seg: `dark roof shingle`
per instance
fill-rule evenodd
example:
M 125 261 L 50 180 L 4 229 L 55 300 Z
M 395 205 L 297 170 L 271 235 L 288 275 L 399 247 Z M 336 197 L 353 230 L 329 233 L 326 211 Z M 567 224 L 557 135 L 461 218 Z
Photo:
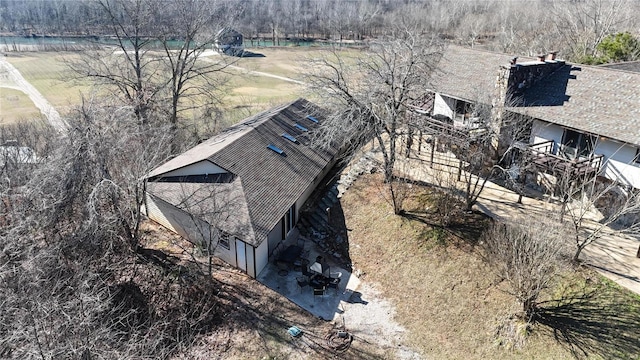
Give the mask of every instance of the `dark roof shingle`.
M 243 233 L 237 235 L 250 244 L 258 245 L 286 212 L 323 171 L 339 150 L 334 145 L 326 149 L 311 144 L 308 134 L 294 125 L 298 123 L 311 131 L 319 125 L 305 118 L 310 114 L 322 121 L 324 112 L 321 108 L 303 99 L 298 99 L 292 103 L 272 109 L 256 115 L 234 126 L 173 159 L 152 172 L 150 177 L 160 177 L 164 173 L 206 159 L 236 175 L 239 182 L 237 191 L 242 193 L 243 200 L 246 204 L 250 225 Z M 266 148 L 271 144 L 283 150 L 283 154 L 279 154 Z M 297 139 L 295 143 L 282 136 L 286 132 Z M 175 200 L 164 199 L 177 206 Z M 162 198 L 162 194 L 153 193 Z
M 525 92 L 525 105 L 507 108 L 511 111 L 521 113 L 548 122 L 633 144 L 640 145 L 640 73 L 621 71 L 605 67 L 587 66 L 569 63 L 532 87 Z M 434 76 L 432 83 L 435 91 L 464 100 L 486 102 L 491 101 L 487 98 L 495 95 L 496 82 L 500 67 L 509 65 L 511 55 L 448 45 L 439 64 L 439 70 Z M 534 61 L 535 59 L 519 57 L 518 61 Z

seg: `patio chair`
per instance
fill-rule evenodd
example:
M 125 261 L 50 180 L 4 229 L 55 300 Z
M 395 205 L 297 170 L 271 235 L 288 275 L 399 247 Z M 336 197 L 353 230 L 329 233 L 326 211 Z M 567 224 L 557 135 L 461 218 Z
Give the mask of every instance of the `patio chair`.
M 335 290 L 335 294 L 339 293 L 338 292 L 340 282 L 340 278 L 332 278 L 327 284 L 327 288 L 331 288 Z
M 300 292 L 302 292 L 302 288 L 303 288 L 309 285 L 309 279 L 305 276 L 300 276 L 295 278 L 298 285 L 300 288 Z
M 304 248 L 304 245 L 306 240 L 303 236 L 299 236 L 297 240 L 297 245 L 301 247 L 302 248 Z
M 310 277 L 315 274 L 310 271 L 309 270 L 308 263 L 309 265 L 308 259 L 305 263 L 305 261 L 302 261 L 301 265 L 301 269 L 302 275 L 309 277 Z
M 314 302 L 315 302 L 316 295 L 317 296 L 321 296 L 322 298 L 325 294 L 325 287 L 322 287 L 318 288 L 313 288 Z

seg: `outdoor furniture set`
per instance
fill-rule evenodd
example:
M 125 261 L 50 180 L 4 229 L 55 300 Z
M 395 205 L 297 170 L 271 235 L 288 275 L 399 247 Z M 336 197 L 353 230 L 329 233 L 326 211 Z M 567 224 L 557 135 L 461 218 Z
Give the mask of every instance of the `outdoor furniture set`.
M 309 262 L 307 259 L 302 259 L 301 268 L 302 276 L 297 277 L 296 279 L 301 291 L 306 286 L 312 286 L 314 297 L 315 300 L 315 296 L 324 296 L 327 289 L 334 289 L 336 293 L 337 293 L 341 278 L 342 273 L 338 272 L 332 273 L 329 267 L 324 261 L 322 256 L 318 256 L 315 262 L 310 266 L 308 266 Z
M 289 269 L 293 267 L 295 269 L 299 268 L 302 275 L 295 278 L 301 292 L 303 287 L 312 286 L 314 296 L 324 296 L 327 289 L 334 289 L 336 294 L 341 280 L 342 273 L 338 272 L 331 272 L 331 268 L 324 260 L 323 256 L 317 256 L 315 262 L 309 266 L 310 261 L 306 257 L 301 246 L 295 245 L 290 245 L 279 253 L 276 260 L 276 264 L 280 270 L 279 273 L 285 277 L 288 273 Z

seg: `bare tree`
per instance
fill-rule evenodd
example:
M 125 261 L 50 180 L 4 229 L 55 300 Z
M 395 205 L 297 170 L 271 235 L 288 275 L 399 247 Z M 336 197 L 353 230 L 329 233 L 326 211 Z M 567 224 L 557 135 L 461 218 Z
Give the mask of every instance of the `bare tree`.
M 52 151 L 45 153 L 46 147 L 33 145 L 39 152 L 38 162 L 28 165 L 31 176 L 21 186 L 13 187 L 5 177 L 0 178 L 1 199 L 12 198 L 11 206 L 0 206 L 0 220 L 12 220 L 0 229 L 0 302 L 3 310 L 0 314 L 0 352 L 3 356 L 19 358 L 54 358 L 62 355 L 82 358 L 103 357 L 112 358 L 167 357 L 188 347 L 198 334 L 208 330 L 216 311 L 214 293 L 204 278 L 181 287 L 174 284 L 189 281 L 187 277 L 171 280 L 167 276 L 176 266 L 142 249 L 135 233 L 139 216 L 138 183 L 148 169 L 164 159 L 163 130 L 158 128 L 159 138 L 140 133 L 140 126 L 131 108 L 118 106 L 104 108 L 86 104 L 70 118 L 70 131 L 63 137 L 48 137 Z
M 157 17 L 163 25 L 157 37 L 161 44 L 163 55 L 162 61 L 169 77 L 166 82 L 169 101 L 168 116 L 169 123 L 173 129 L 177 130 L 180 112 L 191 111 L 197 108 L 208 107 L 216 107 L 219 103 L 219 90 L 223 82 L 220 72 L 224 70 L 228 65 L 226 57 L 212 61 L 203 61 L 201 57 L 213 41 L 214 35 L 210 26 L 222 16 L 218 9 L 205 2 L 197 0 L 183 0 L 170 3 L 173 11 L 161 12 L 166 15 L 171 13 L 171 17 L 164 17 L 158 13 Z M 233 21 L 233 13 L 225 14 Z M 175 38 L 181 39 L 177 48 Z M 175 153 L 177 147 L 173 146 Z
M 99 45 L 92 49 L 87 49 L 78 60 L 71 61 L 70 66 L 80 77 L 89 77 L 110 89 L 115 89 L 125 105 L 131 106 L 141 123 L 168 123 L 175 140 L 172 150 L 177 153 L 179 123 L 184 112 L 196 117 L 213 113 L 219 102 L 219 91 L 224 80 L 221 71 L 225 69 L 230 58 L 220 57 L 213 61 L 203 61 L 202 55 L 212 42 L 216 31 L 215 24 L 222 25 L 235 19 L 231 11 L 223 21 L 224 9 L 203 1 L 183 0 L 161 6 L 158 2 L 147 0 L 99 0 L 105 27 L 103 31 L 114 36 L 116 47 L 106 47 Z
M 499 278 L 506 282 L 507 286 L 506 292 L 515 297 L 522 307 L 519 316 L 528 322 L 532 320 L 536 311 L 537 301 L 542 291 L 548 287 L 561 268 L 560 258 L 565 244 L 560 227 L 539 219 L 528 218 L 519 220 L 517 224 L 495 223 L 484 235 L 482 240 L 483 256 Z
M 587 0 L 575 2 L 551 3 L 549 9 L 555 19 L 554 23 L 556 27 L 558 35 L 564 39 L 563 44 L 567 51 L 567 58 L 576 61 L 582 61 L 585 57 L 595 55 L 598 44 L 608 35 L 612 33 L 629 19 L 629 13 L 626 12 L 631 4 L 626 0 Z
M 622 185 L 616 182 L 601 180 L 594 176 L 582 182 L 575 182 L 570 185 L 562 187 L 561 197 L 566 200 L 566 204 L 563 208 L 564 214 L 571 226 L 576 247 L 573 257 L 573 262 L 578 262 L 581 254 L 584 249 L 603 238 L 609 236 L 627 235 L 636 236 L 640 233 L 640 192 L 636 189 Z
M 396 158 L 401 150 L 398 146 L 400 137 L 406 129 L 404 125 L 408 105 L 421 94 L 433 67 L 432 62 L 439 52 L 436 41 L 417 34 L 407 28 L 399 29 L 395 37 L 374 43 L 363 53 L 344 52 L 334 49 L 325 58 L 311 60 L 312 71 L 307 80 L 311 90 L 330 108 L 337 110 L 322 124 L 318 137 L 324 142 L 345 142 L 353 151 L 373 138 L 382 152 L 385 182 L 390 184 L 393 180 Z M 394 206 L 396 213 L 400 211 L 399 207 Z
M 237 214 L 241 212 L 240 201 L 240 195 L 234 182 L 236 179 L 230 173 L 209 175 L 197 181 L 193 180 L 185 183 L 183 178 L 178 186 L 180 187 L 180 201 L 176 206 L 184 211 L 185 222 L 181 224 L 187 233 L 189 241 L 208 258 L 207 273 L 210 276 L 213 272 L 213 259 L 219 246 L 228 248 L 232 237 L 246 230 L 243 224 L 236 221 Z M 195 253 L 189 253 L 193 260 L 198 263 Z
M 150 52 L 151 46 L 158 29 L 154 14 L 156 10 L 157 3 L 149 0 L 100 0 L 98 3 L 106 29 L 114 38 L 116 46 L 107 48 L 100 46 L 86 49 L 80 58 L 72 60 L 69 64 L 72 70 L 82 77 L 89 77 L 98 83 L 115 87 L 123 99 L 125 104 L 132 106 L 137 117 L 141 123 L 149 122 L 161 103 L 161 91 L 165 80 L 159 67 L 159 59 Z

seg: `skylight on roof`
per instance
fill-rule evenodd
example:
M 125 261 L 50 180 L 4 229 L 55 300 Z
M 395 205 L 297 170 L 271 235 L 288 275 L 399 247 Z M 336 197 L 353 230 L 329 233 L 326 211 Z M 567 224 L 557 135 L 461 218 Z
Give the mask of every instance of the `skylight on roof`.
M 291 135 L 287 133 L 283 133 L 282 136 L 283 137 L 292 142 L 296 143 L 297 141 L 297 139 Z
M 308 132 L 308 129 L 305 127 L 297 123 L 294 126 L 300 130 L 306 132 Z
M 269 149 L 281 155 L 285 154 L 284 153 L 284 151 L 276 146 L 272 144 L 270 144 L 266 147 Z
M 307 119 L 308 119 L 313 122 L 315 123 L 319 123 L 319 121 L 314 117 L 309 115 L 308 117 L 307 115 Z

